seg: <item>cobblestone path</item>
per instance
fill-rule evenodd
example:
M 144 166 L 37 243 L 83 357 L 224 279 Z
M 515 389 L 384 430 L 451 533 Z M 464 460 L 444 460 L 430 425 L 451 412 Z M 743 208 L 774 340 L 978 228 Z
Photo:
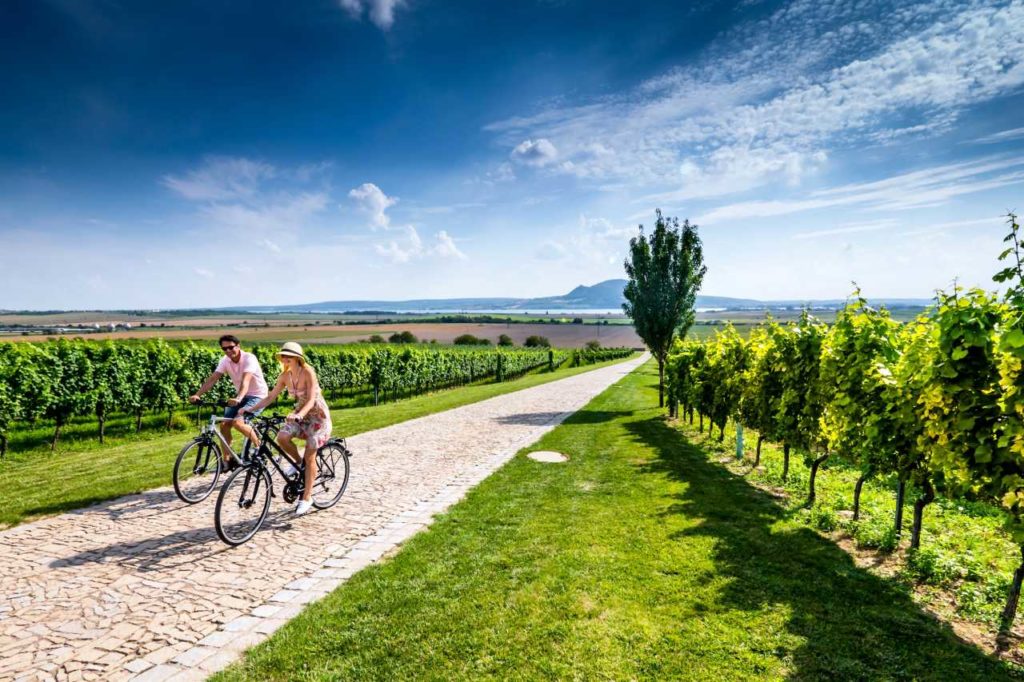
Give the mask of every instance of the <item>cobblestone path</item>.
M 0 532 L 0 680 L 23 679 L 92 680 L 200 680 L 239 657 L 243 650 L 262 640 L 304 607 L 430 523 L 432 515 L 444 509 L 515 454 L 645 360 L 644 357 L 352 437 L 352 474 L 348 490 L 336 508 L 296 518 L 278 496 L 263 529 L 245 545 L 230 549 L 218 539 L 212 527 L 214 495 L 198 505 L 183 505 L 169 486 L 118 499 Z

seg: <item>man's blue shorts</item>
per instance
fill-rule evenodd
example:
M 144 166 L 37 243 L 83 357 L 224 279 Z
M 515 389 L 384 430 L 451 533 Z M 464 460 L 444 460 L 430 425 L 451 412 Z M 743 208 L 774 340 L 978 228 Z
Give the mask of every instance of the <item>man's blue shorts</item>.
M 239 411 L 243 408 L 248 407 L 252 407 L 262 400 L 262 398 L 255 396 L 245 396 L 237 406 L 226 406 L 224 410 L 223 416 L 229 419 L 233 419 L 238 416 Z M 250 412 L 248 416 L 252 416 L 258 414 L 264 410 L 262 408 L 254 412 Z

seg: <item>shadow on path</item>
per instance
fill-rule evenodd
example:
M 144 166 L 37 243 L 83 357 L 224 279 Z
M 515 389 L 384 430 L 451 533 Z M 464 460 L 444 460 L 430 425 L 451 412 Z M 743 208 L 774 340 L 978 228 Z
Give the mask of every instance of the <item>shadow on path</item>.
M 59 568 L 97 563 L 113 562 L 123 566 L 132 567 L 141 572 L 163 570 L 186 564 L 193 564 L 204 559 L 233 549 L 221 541 L 212 526 L 178 531 L 161 537 L 154 537 L 112 544 L 52 561 L 48 564 L 50 568 Z M 271 511 L 256 537 L 261 534 L 293 530 L 294 511 L 290 506 Z
M 797 649 L 776 654 L 786 657 L 791 679 L 827 679 L 850 680 L 904 679 L 987 680 L 1016 679 L 1003 664 L 956 637 L 951 628 L 924 612 L 900 587 L 857 567 L 846 552 L 814 531 L 788 521 L 785 509 L 740 477 L 709 461 L 706 454 L 658 417 L 624 424 L 634 437 L 656 453 L 657 459 L 640 466 L 643 472 L 664 475 L 686 484 L 666 512 L 701 521 L 670 538 L 684 543 L 689 536 L 705 536 L 715 539 L 713 554 L 716 574 L 730 579 L 713 604 L 706 605 L 710 611 L 740 610 L 752 612 L 779 607 L 790 615 L 786 627 L 804 642 Z

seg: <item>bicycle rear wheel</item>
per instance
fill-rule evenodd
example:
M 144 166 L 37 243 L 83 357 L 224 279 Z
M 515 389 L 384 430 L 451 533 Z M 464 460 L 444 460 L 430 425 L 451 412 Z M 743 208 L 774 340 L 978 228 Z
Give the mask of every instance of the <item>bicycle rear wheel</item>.
M 271 480 L 265 469 L 258 466 L 248 466 L 234 471 L 228 478 L 218 496 L 215 512 L 215 528 L 218 535 L 225 543 L 233 546 L 242 544 L 251 538 L 259 529 L 268 515 L 271 499 Z
M 173 483 L 176 494 L 184 502 L 194 504 L 206 499 L 214 489 L 221 473 L 221 451 L 217 444 L 201 438 L 196 438 L 188 443 L 178 454 L 173 470 Z
M 317 475 L 314 481 L 311 496 L 313 505 L 318 509 L 326 509 L 336 504 L 340 499 L 346 489 L 350 474 L 349 451 L 340 442 L 330 441 L 317 451 Z

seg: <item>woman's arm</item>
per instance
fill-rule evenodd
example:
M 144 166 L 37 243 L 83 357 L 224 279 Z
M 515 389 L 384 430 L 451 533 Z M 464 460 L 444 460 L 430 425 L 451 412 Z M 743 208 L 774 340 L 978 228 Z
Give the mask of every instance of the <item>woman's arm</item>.
M 274 402 L 284 386 L 286 372 L 282 372 L 278 379 L 278 381 L 265 398 L 260 401 L 255 405 L 249 408 L 244 408 L 242 412 L 247 413 L 254 412 L 267 406 Z

